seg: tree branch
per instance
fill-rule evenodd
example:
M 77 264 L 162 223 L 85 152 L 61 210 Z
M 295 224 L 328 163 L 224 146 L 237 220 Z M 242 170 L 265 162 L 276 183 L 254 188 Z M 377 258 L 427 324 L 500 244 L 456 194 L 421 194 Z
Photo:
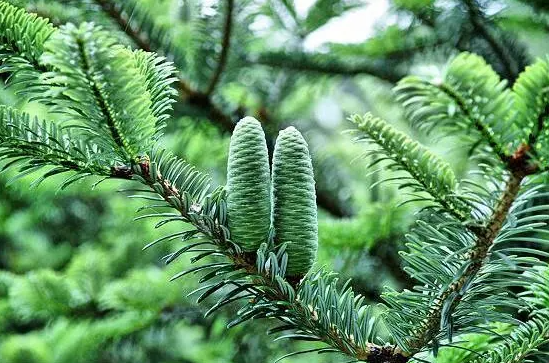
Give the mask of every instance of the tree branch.
M 475 127 L 493 150 L 501 161 L 507 164 L 511 158 L 503 150 L 501 146 L 493 137 L 492 133 L 486 125 L 472 115 L 471 111 L 467 105 L 464 99 L 453 89 L 448 85 L 444 83 L 435 86 L 454 101 L 465 116 L 467 118 L 472 121 Z M 433 85 L 430 82 L 429 85 Z
M 442 315 L 443 308 L 446 301 L 452 294 L 460 291 L 467 281 L 476 275 L 485 264 L 490 249 L 493 243 L 504 223 L 509 210 L 519 191 L 521 182 L 524 178 L 525 174 L 517 172 L 513 172 L 510 176 L 502 196 L 487 226 L 478 233 L 475 245 L 467 255 L 467 258 L 470 262 L 467 268 L 459 278 L 449 286 L 436 298 L 433 306 L 429 307 L 429 315 L 418 329 L 414 338 L 410 343 L 411 353 L 415 353 L 419 351 L 428 344 L 434 337 L 434 332 L 438 331 Z M 460 302 L 461 298 L 459 296 L 452 302 L 452 306 L 456 306 Z
M 219 60 L 217 67 L 205 92 L 206 95 L 208 96 L 212 94 L 219 80 L 227 62 L 228 54 L 230 46 L 230 42 L 232 26 L 233 18 L 234 0 L 227 0 L 227 10 L 223 33 L 222 48 Z
M 106 123 L 114 141 L 119 147 L 127 153 L 130 158 L 135 156 L 131 149 L 131 147 L 125 143 L 121 134 L 117 127 L 112 111 L 104 97 L 101 90 L 98 85 L 93 76 L 89 56 L 86 51 L 84 44 L 81 38 L 77 38 L 78 51 L 82 64 L 82 70 L 92 90 L 94 98 L 101 110 L 102 114 L 106 116 Z
M 512 84 L 517 77 L 520 71 L 516 62 L 509 54 L 505 48 L 491 32 L 484 22 L 483 15 L 474 0 L 463 0 L 468 12 L 472 24 L 474 28 L 486 41 L 500 60 L 506 74 L 505 78 L 511 81 Z
M 461 290 L 465 284 L 475 276 L 487 262 L 490 250 L 505 222 L 509 211 L 520 190 L 521 183 L 525 177 L 536 172 L 537 168 L 530 163 L 530 157 L 522 149 L 528 149 L 530 145 L 522 145 L 513 155 L 506 165 L 510 173 L 503 192 L 486 226 L 478 229 L 471 230 L 476 236 L 476 243 L 465 256 L 469 264 L 461 276 L 444 290 L 435 300 L 433 306 L 429 307 L 429 315 L 418 328 L 414 338 L 410 341 L 411 354 L 415 354 L 430 343 L 434 336 L 434 332 L 438 331 L 442 317 L 442 313 L 446 300 L 453 294 Z M 452 303 L 452 309 L 461 302 L 462 297 L 458 295 Z
M 263 65 L 271 67 L 281 68 L 285 68 L 293 70 L 314 72 L 335 75 L 353 76 L 363 74 L 372 76 L 391 83 L 395 83 L 405 76 L 405 73 L 397 70 L 393 67 L 389 66 L 385 60 L 359 60 L 343 62 L 338 58 L 326 54 L 273 52 L 269 52 L 260 54 L 254 57 L 249 57 L 246 61 L 251 64 Z
M 311 311 L 314 307 L 306 305 L 298 299 L 291 298 L 278 282 L 270 276 L 270 271 L 263 272 L 259 270 L 256 261 L 256 254 L 239 252 L 235 251 L 231 242 L 226 242 L 224 228 L 216 223 L 207 225 L 196 218 L 191 218 L 180 202 L 183 192 L 177 189 L 172 182 L 163 176 L 158 169 L 155 173 L 149 169 L 154 165 L 147 160 L 142 160 L 139 164 L 139 168 L 113 168 L 111 177 L 126 179 L 131 179 L 134 175 L 143 184 L 159 195 L 168 205 L 177 210 L 185 221 L 192 223 L 197 230 L 209 238 L 222 248 L 221 252 L 238 270 L 246 274 L 253 282 L 254 288 L 250 292 L 255 294 L 263 301 L 277 302 L 285 307 L 283 317 L 275 313 L 267 316 L 277 317 L 287 323 L 292 320 L 299 322 L 300 329 L 304 335 L 308 332 L 318 337 L 320 341 L 359 361 L 374 363 L 384 362 L 389 363 L 407 363 L 410 358 L 397 347 L 391 346 L 380 346 L 369 342 L 363 345 L 359 345 L 342 334 L 335 325 L 333 329 L 326 330 L 320 319 L 311 318 Z M 294 289 L 298 290 L 302 282 L 296 280 L 288 281 Z M 199 205 L 194 209 L 201 209 Z

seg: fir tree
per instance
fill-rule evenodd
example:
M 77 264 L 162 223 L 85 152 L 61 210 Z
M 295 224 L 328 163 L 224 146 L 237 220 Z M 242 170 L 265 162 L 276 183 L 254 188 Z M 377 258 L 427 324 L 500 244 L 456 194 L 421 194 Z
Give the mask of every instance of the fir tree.
M 254 61 L 294 67 L 298 56 L 302 69 L 335 74 L 369 73 L 391 83 L 401 76 L 400 48 L 382 55 L 399 64 L 390 72 L 372 63 L 359 67 L 350 63 L 334 64 L 319 56 L 269 54 L 242 60 L 229 52 L 238 3 L 224 2 L 221 23 L 221 49 L 212 48 L 201 36 L 193 58 L 174 47 L 169 31 L 158 26 L 138 3 L 102 1 L 67 2 L 77 24 L 58 18 L 59 25 L 0 0 L 0 72 L 20 100 L 31 100 L 45 109 L 44 116 L 34 117 L 16 107 L 0 105 L 0 159 L 15 175 L 12 181 L 35 175 L 33 186 L 62 175 L 61 190 L 83 179 L 127 181 L 131 197 L 145 201 L 135 220 L 152 219 L 171 231 L 144 246 L 149 250 L 175 240 L 179 246 L 162 257 L 168 268 L 136 271 L 105 286 L 100 280 L 118 275 L 102 253 L 83 254 L 66 268 L 67 277 L 45 268 L 23 277 L 7 272 L 0 273 L 0 325 L 31 334 L 10 337 L 1 347 L 0 356 L 13 361 L 63 361 L 73 359 L 70 352 L 96 352 L 102 344 L 134 334 L 172 315 L 183 304 L 176 288 L 166 283 L 165 273 L 173 273 L 171 280 L 188 280 L 189 274 L 198 276 L 199 286 L 189 293 L 200 303 L 213 297 L 205 316 L 210 316 L 229 305 L 238 306 L 227 325 L 232 327 L 266 318 L 280 323 L 269 331 L 283 339 L 319 342 L 316 346 L 288 353 L 280 359 L 304 353 L 335 353 L 349 362 L 393 362 L 424 361 L 456 346 L 474 354 L 463 357 L 462 362 L 518 362 L 540 355 L 549 341 L 546 200 L 548 112 L 546 93 L 549 61 L 541 58 L 527 67 L 521 49 L 507 46 L 516 40 L 502 31 L 484 14 L 483 3 L 460 1 L 458 18 L 471 24 L 457 40 L 450 36 L 434 40 L 465 51 L 480 43 L 479 54 L 462 52 L 451 58 L 439 77 L 409 76 L 397 82 L 395 93 L 413 127 L 429 134 L 460 136 L 478 163 L 478 170 L 468 178 L 457 177 L 447 162 L 382 119 L 369 114 L 350 116 L 355 140 L 376 145 L 372 164 L 401 174 L 389 178 L 409 194 L 408 201 L 420 202 L 423 207 L 406 238 L 405 270 L 415 286 L 400 291 L 386 287 L 379 306 L 370 304 L 329 269 L 314 266 L 318 236 L 316 201 L 322 201 L 321 193 L 315 194 L 313 167 L 305 137 L 293 127 L 279 131 L 263 119 L 265 133 L 260 123 L 246 118 L 236 125 L 237 112 L 226 114 L 218 105 L 224 102 L 215 92 L 234 76 L 231 64 Z M 174 102 L 182 94 L 188 105 L 201 111 L 227 131 L 232 131 L 227 187 L 214 185 L 210 177 L 162 146 L 161 137 Z M 305 19 L 299 19 L 290 2 L 281 2 L 306 36 L 334 16 L 358 5 L 353 2 L 316 2 Z M 434 5 L 426 9 L 415 2 L 397 1 L 399 10 L 414 13 L 414 21 L 436 30 L 445 19 Z M 196 69 L 214 58 L 220 59 L 211 70 L 204 67 L 192 82 L 185 79 L 187 69 Z M 486 342 L 489 350 L 467 345 L 470 339 Z M 204 34 L 209 19 L 198 18 L 196 26 Z M 192 264 L 182 271 L 172 263 L 186 259 Z M 70 323 L 71 315 L 89 316 L 89 320 Z M 60 339 L 67 343 L 66 349 L 50 350 Z M 60 316 L 66 319 L 45 327 L 50 318 Z M 268 148 L 274 149 L 271 169 L 268 164 Z M 128 38 L 138 49 L 119 44 Z M 87 21 L 97 16 L 103 26 Z M 41 9 L 56 9 L 47 1 Z M 327 209 L 343 216 L 339 207 Z M 38 333 L 31 324 L 45 328 Z

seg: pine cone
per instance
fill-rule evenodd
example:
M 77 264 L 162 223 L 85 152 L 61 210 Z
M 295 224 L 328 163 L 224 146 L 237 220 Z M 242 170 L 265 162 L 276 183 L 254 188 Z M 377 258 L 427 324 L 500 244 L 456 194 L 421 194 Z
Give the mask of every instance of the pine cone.
M 232 241 L 237 244 L 246 252 L 255 252 L 261 244 L 268 239 L 271 216 L 270 175 L 268 153 L 264 133 L 260 123 L 252 117 L 246 117 L 238 123 L 231 138 L 229 153 L 227 176 L 227 189 L 228 223 Z
M 306 142 L 298 131 L 292 126 L 279 133 L 275 147 L 273 159 L 273 192 L 275 240 L 276 245 L 287 244 L 287 252 L 289 258 L 287 272 L 287 276 L 300 276 L 306 274 L 315 261 L 318 243 L 318 229 L 315 185 L 311 160 Z

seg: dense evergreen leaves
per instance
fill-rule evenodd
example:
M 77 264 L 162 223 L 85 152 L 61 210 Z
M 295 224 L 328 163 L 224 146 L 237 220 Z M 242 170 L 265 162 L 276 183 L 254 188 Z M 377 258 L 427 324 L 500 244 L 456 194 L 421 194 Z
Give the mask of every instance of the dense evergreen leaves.
M 48 91 L 43 93 L 41 87 L 33 98 L 50 105 L 54 112 L 66 114 L 72 126 L 85 129 L 92 139 L 104 144 L 105 148 L 114 150 L 126 161 L 132 160 L 151 147 L 158 121 L 153 112 L 159 113 L 158 106 L 153 105 L 152 96 L 147 89 L 147 82 L 154 82 L 150 73 L 156 74 L 158 70 L 144 69 L 142 61 L 137 64 L 137 59 L 123 47 L 116 45 L 114 40 L 105 32 L 89 23 L 84 23 L 79 27 L 69 24 L 61 28 L 45 45 L 45 51 L 41 58 L 42 63 L 51 70 L 41 78 L 43 85 L 48 86 Z M 157 80 L 155 86 L 157 92 L 165 92 Z M 169 103 L 169 99 L 165 97 L 161 102 Z M 170 79 L 166 78 L 165 82 L 169 83 Z
M 549 97 L 548 93 L 549 81 L 549 61 L 540 59 L 530 66 L 522 73 L 513 86 L 513 91 L 516 96 L 514 107 L 516 111 L 517 124 L 522 127 L 530 133 L 530 137 L 529 142 L 532 146 L 532 151 L 545 168 L 549 157 L 547 150 L 547 144 L 549 140 L 549 127 L 548 123 L 549 115 Z
M 33 186 L 41 183 L 45 178 L 65 172 L 75 171 L 76 174 L 67 179 L 61 184 L 62 188 L 85 176 L 94 175 L 108 175 L 110 171 L 110 164 L 116 161 L 113 155 L 105 154 L 95 145 L 76 137 L 72 137 L 71 133 L 58 127 L 55 124 L 33 118 L 26 114 L 5 106 L 0 106 L 0 158 L 4 163 L 3 170 L 14 167 L 18 170 L 17 178 L 33 173 L 45 167 L 54 166 L 45 171 L 43 175 L 34 181 Z
M 0 2 L 0 75 L 5 74 L 10 85 L 21 84 L 24 86 L 35 80 L 43 69 L 39 59 L 44 49 L 44 43 L 53 33 L 54 29 L 47 20 L 28 13 L 23 9 L 17 8 L 5 2 Z
M 199 286 L 188 294 L 201 302 L 212 299 L 207 316 L 235 302 L 239 310 L 231 312 L 230 328 L 251 320 L 268 318 L 280 322 L 270 333 L 282 333 L 278 339 L 313 341 L 324 344 L 287 354 L 283 358 L 305 353 L 339 353 L 349 362 L 396 363 L 435 358 L 441 348 L 452 348 L 464 334 L 484 334 L 495 349 L 475 356 L 479 363 L 515 362 L 531 357 L 548 342 L 547 251 L 548 192 L 545 179 L 547 131 L 547 64 L 542 59 L 525 71 L 510 89 L 480 56 L 463 52 L 451 61 L 440 79 L 404 78 L 395 89 L 413 124 L 423 131 L 463 135 L 482 150 L 480 179 L 459 181 L 450 166 L 417 142 L 379 118 L 352 116 L 359 138 L 378 144 L 375 163 L 385 162 L 387 171 L 407 172 L 403 186 L 412 189 L 412 200 L 428 201 L 436 207 L 422 210 L 406 238 L 405 270 L 418 284 L 402 291 L 387 287 L 381 306 L 366 305 L 364 297 L 352 290 L 350 281 L 341 285 L 335 273 L 313 267 L 318 246 L 317 212 L 312 164 L 307 143 L 294 126 L 281 131 L 274 147 L 271 181 L 265 137 L 258 121 L 245 118 L 236 128 L 230 148 L 227 187 L 210 188 L 210 178 L 186 161 L 161 147 L 158 140 L 173 101 L 174 66 L 154 54 L 125 48 L 107 31 L 88 22 L 62 25 L 56 31 L 47 22 L 0 1 L 0 71 L 25 86 L 19 90 L 44 107 L 46 115 L 60 116 L 60 123 L 41 122 L 14 108 L 0 106 L 0 156 L 6 169 L 17 165 L 16 179 L 49 167 L 33 184 L 60 173 L 73 172 L 69 178 L 59 183 L 62 188 L 88 175 L 132 180 L 131 197 L 147 201 L 135 219 L 155 219 L 155 228 L 173 228 L 147 245 L 145 249 L 166 242 L 177 242 L 176 249 L 163 256 L 174 281 L 195 274 Z M 11 326 L 13 316 L 25 323 L 37 323 L 49 337 L 45 341 L 34 334 L 14 337 L 0 345 L 0 358 L 66 361 L 69 349 L 51 353 L 50 345 L 65 338 L 81 350 L 97 351 L 102 343 L 129 335 L 162 319 L 173 320 L 173 312 L 180 302 L 178 290 L 162 282 L 166 276 L 157 269 L 137 271 L 109 284 L 98 280 L 124 274 L 116 269 L 127 257 L 105 264 L 105 253 L 84 254 L 66 269 L 69 278 L 50 270 L 38 270 L 24 277 L 0 272 L 0 326 Z M 167 29 L 156 30 L 153 19 L 132 1 L 123 4 L 104 0 L 94 2 L 122 26 L 126 34 L 143 49 L 149 46 L 147 41 L 172 42 Z M 301 22 L 292 0 L 281 3 L 304 35 L 326 24 L 333 17 L 355 7 L 356 1 L 316 1 Z M 497 54 L 500 45 L 485 28 L 484 17 L 475 1 L 463 1 L 471 22 Z M 213 55 L 226 52 L 205 42 L 197 48 L 194 66 L 203 61 L 208 75 Z M 320 57 L 302 67 L 335 74 L 357 74 L 343 65 L 333 66 Z M 178 81 L 179 87 L 198 103 L 211 108 L 211 98 Z M 368 62 L 366 72 L 392 82 L 397 73 L 374 67 Z M 399 9 L 422 14 L 421 1 L 398 2 Z M 496 324 L 506 323 L 513 332 L 501 340 Z M 432 27 L 437 11 L 428 11 L 421 22 Z M 75 314 L 99 320 L 65 322 Z M 186 253 L 192 266 L 176 265 Z M 210 14 L 199 19 L 203 35 Z M 286 65 L 296 59 L 278 54 L 270 58 L 282 57 Z M 515 319 L 519 312 L 528 314 L 526 323 Z M 45 325 L 55 317 L 63 317 L 53 325 Z M 213 78 L 214 87 L 222 73 Z
M 28 13 L 24 10 L 11 5 L 5 1 L 0 4 L 0 35 L 1 49 L 23 58 L 34 65 L 38 65 L 40 57 L 44 49 L 44 44 L 54 31 L 54 29 L 47 20 Z
M 382 119 L 367 114 L 362 117 L 357 115 L 351 117 L 351 121 L 356 124 L 358 130 L 356 140 L 361 141 L 366 140 L 378 144 L 385 156 L 382 158 L 376 157 L 370 166 L 389 160 L 384 166 L 393 170 L 404 170 L 411 176 L 407 178 L 398 177 L 394 178 L 403 182 L 402 187 L 409 187 L 415 192 L 425 192 L 431 195 L 433 201 L 440 204 L 446 210 L 461 220 L 467 219 L 469 209 L 466 203 L 457 194 L 457 183 L 456 178 L 450 166 L 426 148 L 394 128 Z M 378 151 L 374 150 L 364 156 L 368 157 L 377 155 Z M 414 197 L 422 200 L 427 198 L 414 195 Z
M 170 86 L 178 79 L 174 77 L 175 69 L 171 63 L 153 53 L 142 51 L 136 51 L 132 52 L 127 50 L 127 57 L 135 57 L 135 65 L 144 79 L 146 88 L 151 98 L 151 110 L 153 115 L 157 118 L 156 125 L 157 132 L 164 127 L 168 118 L 177 94 L 176 90 Z
M 487 145 L 505 161 L 510 151 L 518 146 L 527 136 L 525 128 L 514 124 L 512 112 L 513 97 L 506 85 L 485 61 L 477 55 L 466 53 L 462 53 L 451 62 L 442 77 L 429 80 L 414 76 L 407 77 L 400 81 L 395 90 L 399 100 L 406 108 L 409 117 L 415 126 L 428 133 L 437 128 L 449 134 L 460 133 L 468 136 L 472 145 L 476 146 L 481 143 Z

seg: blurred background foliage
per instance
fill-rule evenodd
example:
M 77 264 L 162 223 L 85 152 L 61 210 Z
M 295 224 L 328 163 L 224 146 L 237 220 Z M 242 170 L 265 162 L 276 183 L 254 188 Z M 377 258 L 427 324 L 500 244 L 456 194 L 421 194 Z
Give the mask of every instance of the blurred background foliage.
M 368 165 L 377 161 L 358 158 L 366 149 L 341 132 L 350 127 L 345 118 L 351 113 L 374 112 L 413 135 L 451 163 L 458 177 L 465 175 L 474 162 L 459 140 L 438 135 L 422 135 L 410 130 L 390 88 L 406 74 L 433 75 L 442 73 L 449 59 L 462 50 L 481 54 L 510 84 L 535 57 L 545 57 L 549 49 L 549 6 L 543 0 L 501 1 L 447 0 L 246 0 L 238 1 L 218 0 L 13 0 L 9 1 L 49 19 L 56 25 L 93 21 L 104 26 L 124 44 L 164 54 L 177 65 L 180 95 L 164 138 L 166 147 L 212 175 L 215 185 L 224 183 L 230 130 L 241 115 L 256 116 L 266 128 L 271 147 L 279 129 L 292 124 L 304 132 L 312 151 L 316 173 L 320 246 L 318 263 L 340 272 L 342 281 L 352 277 L 354 289 L 376 303 L 383 286 L 406 289 L 411 283 L 398 260 L 403 238 L 420 205 L 409 203 L 402 205 L 403 193 L 392 184 L 378 181 L 398 176 Z M 130 220 L 140 205 L 118 191 L 128 185 L 108 180 L 92 190 L 90 181 L 59 191 L 54 177 L 37 188 L 29 188 L 31 178 L 11 184 L 9 172 L 0 177 L 0 360 L 7 363 L 148 362 L 165 363 L 232 362 L 237 363 L 270 362 L 288 351 L 288 342 L 272 342 L 263 324 L 246 324 L 226 331 L 226 324 L 237 308 L 233 306 L 205 319 L 208 304 L 197 305 L 187 294 L 195 288 L 188 281 L 167 282 L 173 274 L 185 268 L 183 260 L 166 268 L 161 259 L 177 242 L 142 251 L 143 246 L 161 235 L 153 224 Z M 7 90 L 0 90 L 0 103 L 18 106 L 31 113 L 44 115 L 42 110 L 32 103 L 24 105 Z M 437 358 L 439 362 L 459 362 L 469 352 L 447 349 Z M 489 350 L 490 340 L 473 335 L 468 344 Z M 312 359 L 293 357 L 285 361 L 296 363 Z M 314 362 L 333 361 L 319 355 Z

